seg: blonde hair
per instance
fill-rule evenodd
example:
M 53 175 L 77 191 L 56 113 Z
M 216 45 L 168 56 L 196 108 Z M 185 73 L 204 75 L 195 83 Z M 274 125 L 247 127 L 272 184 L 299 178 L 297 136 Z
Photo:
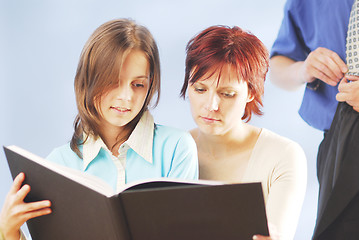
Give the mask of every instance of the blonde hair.
M 131 122 L 126 125 L 130 134 L 156 94 L 156 99 L 153 106 L 158 104 L 160 92 L 160 66 L 158 49 L 155 41 L 148 29 L 143 26 L 137 24 L 133 21 L 128 19 L 116 19 L 103 24 L 95 30 L 86 43 L 81 54 L 76 74 L 74 84 L 78 114 L 75 119 L 74 124 L 74 133 L 72 137 L 70 145 L 72 150 L 82 159 L 82 155 L 78 147 L 84 143 L 89 135 L 96 137 L 100 136 L 100 115 L 96 107 L 101 96 L 103 94 L 118 84 L 118 79 L 124 57 L 132 50 L 138 50 L 143 51 L 148 60 L 150 68 L 150 87 L 144 104 L 140 112 Z M 118 139 L 119 142 L 124 139 Z M 82 139 L 85 134 L 86 138 Z

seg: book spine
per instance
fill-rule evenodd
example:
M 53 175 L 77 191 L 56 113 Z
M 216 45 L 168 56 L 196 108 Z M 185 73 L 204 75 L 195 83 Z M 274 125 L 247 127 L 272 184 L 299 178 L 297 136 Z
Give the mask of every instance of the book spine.
M 129 227 L 127 221 L 127 220 L 121 199 L 119 195 L 117 195 L 110 197 L 108 202 L 109 204 L 109 215 L 111 216 L 112 222 L 112 228 L 115 230 L 113 231 L 116 235 L 115 239 L 122 240 L 130 240 L 132 239 L 130 235 Z

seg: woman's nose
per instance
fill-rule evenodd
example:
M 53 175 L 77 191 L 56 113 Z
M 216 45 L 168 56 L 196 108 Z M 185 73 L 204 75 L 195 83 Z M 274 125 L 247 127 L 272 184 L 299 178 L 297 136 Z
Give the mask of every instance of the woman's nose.
M 117 99 L 120 100 L 128 101 L 131 100 L 132 96 L 132 91 L 131 87 L 127 86 L 122 86 L 120 85 L 117 90 Z
M 206 105 L 207 110 L 212 111 L 217 111 L 219 107 L 219 102 L 220 100 L 218 95 L 216 94 L 210 94 L 208 99 Z

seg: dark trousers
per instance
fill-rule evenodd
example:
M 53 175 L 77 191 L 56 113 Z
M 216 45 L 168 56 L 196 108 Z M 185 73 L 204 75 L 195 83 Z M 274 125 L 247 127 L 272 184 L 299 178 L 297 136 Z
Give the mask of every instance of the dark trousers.
M 358 240 L 359 238 L 359 194 L 357 194 L 352 200 L 345 208 L 343 212 L 336 218 L 332 224 L 330 224 L 326 230 L 315 239 L 320 240 Z
M 336 240 L 359 239 L 359 113 L 346 103 L 339 103 L 331 127 L 325 136 L 318 150 L 317 170 L 319 185 L 319 192 L 318 211 L 316 227 L 314 232 L 313 239 L 318 240 Z

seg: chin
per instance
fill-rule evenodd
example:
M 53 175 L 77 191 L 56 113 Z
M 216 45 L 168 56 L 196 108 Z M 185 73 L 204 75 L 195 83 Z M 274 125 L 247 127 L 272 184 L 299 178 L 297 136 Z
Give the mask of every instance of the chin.
M 217 127 L 209 126 L 198 126 L 199 130 L 203 133 L 208 135 L 219 136 L 217 135 L 222 135 L 222 133 L 223 131 Z

